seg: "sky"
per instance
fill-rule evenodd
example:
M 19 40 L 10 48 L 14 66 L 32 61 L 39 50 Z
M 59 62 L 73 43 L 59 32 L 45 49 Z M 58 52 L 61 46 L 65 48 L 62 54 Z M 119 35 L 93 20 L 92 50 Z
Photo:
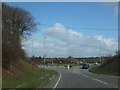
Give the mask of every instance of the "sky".
M 23 48 L 26 52 L 28 56 L 33 56 L 31 55 L 39 56 L 43 56 L 44 54 L 48 57 L 66 57 L 70 56 L 77 57 L 100 56 L 101 55 L 105 56 L 110 55 L 114 55 L 117 49 L 118 29 L 118 11 L 117 3 L 99 2 L 15 2 L 10 2 L 6 4 L 8 4 L 12 6 L 19 7 L 29 11 L 34 18 L 36 22 L 42 24 L 37 26 L 37 31 L 32 33 L 31 37 L 27 37 L 27 39 L 22 41 Z M 46 37 L 48 38 L 43 38 Z M 45 45 L 45 50 L 44 48 Z

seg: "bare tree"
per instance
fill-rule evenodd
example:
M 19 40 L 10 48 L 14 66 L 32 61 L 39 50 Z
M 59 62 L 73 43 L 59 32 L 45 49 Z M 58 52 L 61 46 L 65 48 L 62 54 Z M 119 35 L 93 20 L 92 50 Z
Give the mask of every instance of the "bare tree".
M 21 44 L 21 39 L 27 35 L 31 34 L 29 33 L 35 30 L 36 25 L 34 19 L 29 12 L 21 8 L 13 7 L 10 6 L 4 3 L 2 3 L 2 35 L 3 33 L 2 38 L 2 53 L 3 67 L 8 67 L 10 62 L 14 62 L 14 61 L 19 59 L 17 58 L 21 58 L 25 56 L 25 54 L 21 47 L 22 47 Z

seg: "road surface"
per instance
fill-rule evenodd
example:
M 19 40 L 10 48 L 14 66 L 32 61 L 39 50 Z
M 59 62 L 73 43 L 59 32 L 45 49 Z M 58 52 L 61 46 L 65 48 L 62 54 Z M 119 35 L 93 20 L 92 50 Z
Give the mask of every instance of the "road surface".
M 55 70 L 60 73 L 59 74 L 59 75 L 54 77 L 49 84 L 44 87 L 47 88 L 118 88 L 118 78 L 119 77 L 106 75 L 100 74 L 91 73 L 87 70 L 89 69 L 80 69 L 80 67 L 75 67 L 68 69 L 67 69 L 63 67 L 57 66 L 55 67 L 47 67 L 45 68 Z

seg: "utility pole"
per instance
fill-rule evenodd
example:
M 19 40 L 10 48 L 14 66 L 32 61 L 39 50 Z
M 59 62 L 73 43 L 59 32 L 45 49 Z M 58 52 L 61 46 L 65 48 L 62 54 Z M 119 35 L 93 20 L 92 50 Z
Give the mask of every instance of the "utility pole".
M 34 61 L 34 51 L 33 48 L 34 50 L 33 42 L 33 38 L 31 36 L 32 44 L 32 56 Z
M 44 67 L 45 65 L 46 54 L 45 43 L 45 39 L 48 37 L 44 37 Z
M 33 37 L 32 39 L 32 57 L 33 55 Z
M 102 63 L 102 38 L 100 41 L 100 63 Z

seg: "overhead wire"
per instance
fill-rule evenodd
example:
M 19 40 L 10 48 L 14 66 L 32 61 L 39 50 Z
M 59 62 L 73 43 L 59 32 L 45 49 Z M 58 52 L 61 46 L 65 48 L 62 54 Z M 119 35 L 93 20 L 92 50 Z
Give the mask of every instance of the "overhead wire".
M 91 30 L 109 30 L 107 31 L 112 30 L 112 31 L 115 30 L 113 31 L 117 30 L 115 31 L 119 30 L 120 30 L 120 29 L 118 29 L 112 28 L 114 29 L 108 28 L 82 28 L 76 27 L 78 28 L 74 27 L 70 27 L 66 26 L 67 27 L 61 26 L 54 26 L 56 27 L 65 28 L 74 29 L 78 29 Z M 54 25 L 41 24 L 38 25 L 44 26 L 48 26 L 53 27 Z

